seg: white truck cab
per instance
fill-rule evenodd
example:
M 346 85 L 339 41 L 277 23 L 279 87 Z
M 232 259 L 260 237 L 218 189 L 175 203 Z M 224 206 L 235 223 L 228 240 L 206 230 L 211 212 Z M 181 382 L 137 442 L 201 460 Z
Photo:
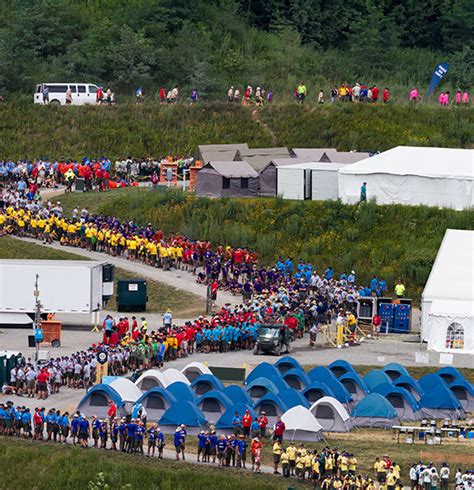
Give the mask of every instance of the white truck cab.
M 98 88 L 98 86 L 94 84 L 82 83 L 44 83 L 36 85 L 34 96 L 34 103 L 37 104 L 66 105 L 66 93 L 69 87 L 71 89 L 73 105 L 79 105 L 96 104 L 96 95 Z M 43 88 L 46 86 L 49 92 L 49 102 L 45 100 L 43 93 Z

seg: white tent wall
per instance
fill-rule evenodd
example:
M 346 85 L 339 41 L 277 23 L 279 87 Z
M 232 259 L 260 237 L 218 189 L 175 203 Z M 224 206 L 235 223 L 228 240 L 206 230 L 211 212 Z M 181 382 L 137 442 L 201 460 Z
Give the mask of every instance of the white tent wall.
M 288 167 L 277 167 L 277 195 L 285 199 L 303 200 L 305 195 L 305 169 L 300 166 L 292 166 Z
M 312 200 L 337 200 L 339 196 L 338 171 L 339 168 L 343 168 L 347 164 L 323 163 L 319 163 L 312 166 L 311 175 L 311 196 Z
M 474 317 L 457 317 L 439 314 L 429 314 L 426 327 L 426 339 L 428 343 L 428 349 L 440 352 L 445 352 L 474 355 Z M 455 323 L 461 325 L 464 330 L 464 335 L 462 343 L 457 347 L 449 347 L 454 344 L 448 342 L 448 328 Z

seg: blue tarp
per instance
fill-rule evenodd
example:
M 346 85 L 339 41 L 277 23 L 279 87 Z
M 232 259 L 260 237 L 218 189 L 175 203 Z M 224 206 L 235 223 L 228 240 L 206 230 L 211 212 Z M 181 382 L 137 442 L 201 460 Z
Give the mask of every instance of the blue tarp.
M 299 368 L 294 368 L 287 371 L 283 374 L 282 373 L 282 377 L 289 385 L 288 380 L 288 378 L 295 377 L 299 379 L 303 386 L 303 388 L 311 383 L 311 379 L 305 372 L 305 371 Z
M 432 388 L 423 395 L 420 400 L 420 404 L 422 408 L 435 409 L 462 409 L 461 403 L 445 384 L 444 385 L 439 385 L 437 386 L 433 385 Z
M 352 401 L 352 397 L 346 389 L 334 375 L 327 367 L 320 366 L 314 368 L 308 372 L 308 375 L 312 381 L 317 381 L 325 383 L 333 392 L 336 399 L 342 403 L 347 403 Z
M 244 383 L 246 385 L 256 379 L 261 377 L 265 378 L 280 377 L 281 375 L 279 371 L 275 366 L 270 364 L 266 362 L 262 362 L 253 369 L 247 377 Z
M 290 369 L 302 369 L 302 366 L 300 364 L 294 357 L 290 356 L 285 356 L 281 358 L 275 363 L 275 366 L 282 374 Z
M 387 398 L 389 396 L 392 394 L 401 396 L 411 407 L 413 411 L 418 411 L 421 407 L 417 401 L 410 392 L 403 388 L 395 386 L 389 383 L 382 383 L 384 384 L 377 385 L 374 389 L 374 393 L 378 393 Z
M 178 401 L 189 401 L 195 403 L 198 398 L 194 392 L 190 387 L 190 386 L 182 382 L 174 382 L 166 388 Z
M 210 399 L 214 399 L 218 400 L 225 409 L 227 409 L 233 405 L 233 403 L 228 396 L 224 394 L 224 392 L 216 390 L 211 390 L 200 397 L 196 403 L 196 405 L 202 410 L 202 404 L 205 400 Z
M 253 409 L 251 404 L 239 403 L 234 404 L 225 411 L 219 419 L 216 424 L 216 429 L 229 429 L 233 428 L 232 424 L 232 420 L 236 411 L 239 415 L 241 418 L 245 413 L 246 410 L 249 410 L 254 420 L 258 417 L 257 413 Z
M 394 380 L 403 375 L 410 376 L 408 371 L 407 371 L 405 367 L 398 363 L 390 363 L 386 365 L 381 369 L 392 379 L 390 380 Z
M 393 382 L 394 386 L 399 386 L 405 388 L 410 387 L 412 391 L 416 393 L 420 398 L 423 393 L 423 391 L 418 382 L 410 376 L 402 375 Z
M 397 412 L 390 402 L 383 396 L 377 393 L 371 393 L 362 399 L 354 408 L 351 415 L 354 417 L 388 418 L 397 418 Z
M 372 392 L 374 388 L 378 385 L 386 383 L 391 383 L 392 381 L 388 375 L 383 371 L 379 369 L 374 369 L 365 375 L 363 379 L 366 384 L 367 388 Z
M 302 392 L 303 396 L 308 399 L 309 399 L 310 393 L 311 391 L 315 391 L 322 392 L 323 396 L 329 396 L 335 398 L 336 398 L 335 394 L 334 393 L 325 383 L 318 381 L 313 381 L 312 383 L 305 388 Z
M 241 386 L 237 385 L 228 385 L 224 390 L 224 392 L 229 398 L 233 403 L 240 403 L 252 405 L 253 401 L 245 390 Z
M 261 412 L 259 407 L 263 404 L 261 403 L 267 403 L 272 402 L 279 407 L 283 414 L 286 411 L 290 408 L 285 401 L 280 398 L 279 396 L 272 393 L 267 393 L 265 396 L 255 402 L 253 408 L 257 413 Z
M 341 383 L 345 386 L 344 382 L 347 381 L 351 381 L 357 385 L 365 394 L 369 394 L 369 390 L 365 382 L 361 376 L 356 372 L 355 371 L 353 372 L 348 372 L 338 378 Z M 350 392 L 349 388 L 348 391 Z
M 215 376 L 210 374 L 202 374 L 194 380 L 191 384 L 191 388 L 196 392 L 196 386 L 200 384 L 206 384 L 211 386 L 211 389 L 214 389 L 222 391 L 225 387 L 221 380 Z
M 171 425 L 177 426 L 183 424 L 185 424 L 190 427 L 200 427 L 206 424 L 206 418 L 195 404 L 185 400 L 183 401 L 180 400 L 179 402 L 170 406 L 163 415 L 159 421 L 159 425 Z
M 178 402 L 175 396 L 169 391 L 168 390 L 161 387 L 153 387 L 142 395 L 138 400 L 137 403 L 141 403 L 144 404 L 144 401 L 151 395 L 158 395 L 164 398 L 169 404 L 173 404 Z
M 304 406 L 305 408 L 309 408 L 310 404 L 306 398 L 304 397 L 302 393 L 296 390 L 290 388 L 286 390 L 281 391 L 278 395 L 282 401 L 283 399 L 290 409 L 295 406 L 300 405 Z
M 343 375 L 350 372 L 357 373 L 352 365 L 352 364 L 345 360 L 340 359 L 332 362 L 328 367 L 329 370 L 338 378 L 339 378 Z

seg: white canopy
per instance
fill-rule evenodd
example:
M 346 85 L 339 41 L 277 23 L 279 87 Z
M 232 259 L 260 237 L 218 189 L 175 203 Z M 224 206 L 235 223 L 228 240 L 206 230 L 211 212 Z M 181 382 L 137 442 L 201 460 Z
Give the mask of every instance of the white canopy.
M 165 378 L 169 385 L 175 382 L 182 382 L 188 385 L 192 384 L 190 382 L 182 372 L 176 369 L 172 368 L 169 368 L 162 372 L 164 377 Z
M 474 206 L 474 150 L 464 149 L 417 147 L 397 147 L 380 154 L 355 163 L 339 170 L 339 197 L 345 202 L 357 202 L 360 194 L 360 188 L 363 182 L 367 183 L 367 199 L 375 198 L 379 204 L 405 204 L 414 205 L 421 204 L 433 206 L 448 207 L 460 210 Z
M 422 325 L 421 334 L 424 340 L 428 340 L 428 348 L 433 350 L 466 353 L 474 353 L 474 231 L 447 229 L 429 277 L 422 295 Z
M 306 408 L 300 405 L 298 405 L 289 409 L 282 415 L 281 419 L 285 424 L 287 433 L 293 434 L 293 439 L 300 440 L 320 440 L 322 437 L 322 427 L 315 418 L 313 414 Z

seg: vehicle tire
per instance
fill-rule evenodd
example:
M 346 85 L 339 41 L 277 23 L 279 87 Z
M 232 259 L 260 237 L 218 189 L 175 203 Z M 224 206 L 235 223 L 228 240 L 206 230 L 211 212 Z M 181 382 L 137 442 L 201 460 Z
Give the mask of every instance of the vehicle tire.
M 61 105 L 59 100 L 55 99 L 53 100 L 51 100 L 49 104 L 50 105 L 58 106 Z
M 259 355 L 260 351 L 259 353 L 259 348 L 257 345 L 255 346 L 253 351 L 254 355 Z
M 51 346 L 54 348 L 56 348 L 60 347 L 61 344 L 59 339 L 56 339 L 51 342 Z

